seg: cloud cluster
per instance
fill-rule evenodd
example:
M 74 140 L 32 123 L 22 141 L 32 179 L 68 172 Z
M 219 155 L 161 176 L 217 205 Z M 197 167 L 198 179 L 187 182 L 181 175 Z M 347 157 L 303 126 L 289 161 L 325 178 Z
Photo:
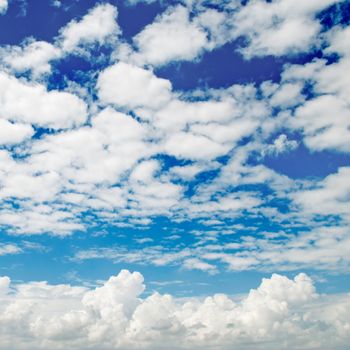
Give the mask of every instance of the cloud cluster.
M 237 349 L 314 349 L 330 347 L 334 349 L 345 349 L 348 341 L 350 321 L 349 316 L 350 300 L 348 295 L 321 296 L 317 294 L 310 278 L 302 273 L 292 279 L 276 274 L 267 279 L 263 279 L 261 285 L 244 296 L 235 299 L 223 294 L 218 294 L 204 298 L 179 299 L 167 294 L 163 295 L 156 292 L 147 297 L 143 296 L 144 289 L 143 277 L 140 273 L 123 270 L 117 276 L 113 276 L 101 286 L 94 289 L 79 286 L 61 285 L 51 285 L 45 282 L 32 282 L 12 285 L 8 277 L 0 277 L 0 296 L 1 302 L 0 331 L 1 337 L 0 348 L 29 349 L 72 347 L 76 349 L 98 348 L 103 349 L 134 349 L 139 348 L 152 349 L 164 347 L 165 342 L 172 349 L 229 349 L 233 347 Z
M 236 27 L 237 34 L 242 35 L 247 39 L 248 45 L 242 48 L 242 53 L 247 57 L 272 55 L 279 56 L 290 53 L 296 53 L 310 50 L 310 46 L 317 44 L 315 41 L 317 35 L 321 29 L 321 25 L 315 18 L 318 12 L 339 1 L 337 0 L 312 0 L 302 4 L 296 2 L 292 0 L 274 0 L 269 2 L 262 0 L 255 0 L 253 1 L 248 1 L 247 5 L 237 12 L 233 20 Z
M 344 76 L 344 72 L 348 70 L 350 63 L 350 53 L 346 43 L 350 35 L 350 28 L 336 28 L 328 34 L 328 46 L 325 51 L 329 54 L 335 54 L 339 56 L 339 60 L 331 64 L 327 64 L 326 60 L 322 59 L 316 59 L 310 63 L 305 65 L 290 66 L 283 74 L 284 80 L 289 81 L 300 81 L 311 84 L 314 97 L 303 104 L 295 111 L 295 117 L 291 124 L 294 129 L 301 129 L 305 136 L 304 141 L 309 148 L 317 151 L 330 149 L 342 152 L 349 153 L 349 138 L 350 138 L 348 117 L 350 112 L 350 108 L 348 98 L 350 87 L 349 81 Z
M 117 8 L 107 3 L 105 4 L 100 4 L 95 7 L 79 21 L 73 20 L 64 27 L 60 32 L 61 38 L 61 46 L 63 51 L 70 52 L 76 49 L 80 45 L 87 45 L 96 43 L 103 44 L 107 39 L 109 37 L 113 35 L 118 35 L 120 31 L 119 27 L 116 21 L 117 13 Z
M 175 248 L 145 252 L 137 261 L 144 259 L 153 263 L 152 257 L 165 254 L 163 261 L 216 274 L 219 262 L 233 270 L 278 266 L 313 266 L 322 256 L 322 269 L 345 269 L 348 265 L 349 232 L 345 229 L 349 222 L 349 172 L 346 166 L 322 179 L 293 179 L 267 167 L 264 160 L 296 151 L 301 143 L 311 151 L 349 152 L 349 81 L 345 73 L 349 65 L 349 28 L 339 25 L 322 29 L 316 14 L 337 2 L 332 0 L 310 1 L 300 6 L 289 0 L 269 1 L 254 0 L 243 4 L 237 1 L 209 2 L 186 2 L 168 7 L 127 43 L 117 22 L 117 8 L 109 4 L 98 4 L 79 19 L 73 19 L 61 29 L 51 43 L 28 38 L 20 46 L 6 46 L 1 49 L 0 96 L 0 194 L 2 201 L 0 209 L 0 225 L 9 233 L 66 235 L 98 225 L 143 227 L 151 225 L 154 218 L 165 217 L 174 222 L 192 221 L 198 224 L 198 232 L 193 233 L 195 245 L 184 250 Z M 304 64 L 285 65 L 279 82 L 265 81 L 260 84 L 238 84 L 216 89 L 175 90 L 170 80 L 157 76 L 157 67 L 177 61 L 194 61 L 204 54 L 240 37 L 247 39 L 240 50 L 246 57 L 307 52 L 312 46 L 322 49 L 323 56 Z M 91 71 L 84 72 L 81 84 L 64 77 L 64 85 L 57 86 L 48 78 L 56 67 L 53 63 L 70 55 L 79 55 L 91 62 Z M 243 237 L 232 234 L 243 230 L 236 222 L 250 219 L 254 230 Z M 265 219 L 274 227 L 273 232 L 260 232 L 259 224 Z M 96 46 L 108 47 L 103 60 L 96 58 Z M 216 244 L 221 236 L 231 237 L 227 247 Z M 333 253 L 338 250 L 342 252 L 338 258 Z
M 173 61 L 198 59 L 201 54 L 241 38 L 244 39 L 244 44 L 237 50 L 247 59 L 269 55 L 280 56 L 302 53 L 321 45 L 318 36 L 322 29 L 317 15 L 322 11 L 343 0 L 313 0 L 301 5 L 291 0 L 276 0 L 270 1 L 258 0 L 243 2 L 236 1 L 227 1 L 208 3 L 204 1 L 183 1 L 182 5 L 170 6 L 150 24 L 148 25 L 134 37 L 132 45 L 123 45 L 117 49 L 117 57 L 130 60 L 141 65 L 161 66 Z M 134 0 L 131 4 L 136 4 Z
M 1 102 L 0 113 L 0 117 L 15 122 L 30 124 L 40 127 L 56 129 L 64 129 L 83 124 L 86 120 L 87 116 L 87 108 L 85 102 L 80 99 L 75 95 L 65 92 L 52 90 L 48 91 L 45 85 L 32 83 L 28 83 L 0 71 L 0 96 Z M 32 135 L 30 126 L 25 130 L 23 124 L 15 125 L 11 128 L 10 124 L 7 125 L 8 130 L 16 135 L 20 134 L 24 136 Z
M 30 72 L 34 79 L 39 79 L 44 75 L 52 73 L 52 63 L 71 55 L 89 55 L 89 49 L 95 45 L 102 46 L 116 42 L 120 33 L 120 29 L 116 20 L 118 12 L 116 7 L 107 3 L 105 4 L 98 4 L 79 20 L 74 19 L 65 26 L 61 28 L 57 36 L 52 43 L 44 41 L 37 41 L 33 38 L 29 37 L 18 46 L 4 46 L 0 48 L 1 65 L 5 69 L 17 73 L 25 73 Z

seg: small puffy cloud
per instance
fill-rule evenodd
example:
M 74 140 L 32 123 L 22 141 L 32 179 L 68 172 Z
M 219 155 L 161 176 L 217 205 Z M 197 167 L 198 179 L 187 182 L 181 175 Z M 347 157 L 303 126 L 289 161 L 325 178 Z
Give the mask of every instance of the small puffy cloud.
M 0 15 L 5 14 L 7 12 L 8 6 L 8 0 L 0 0 Z
M 53 91 L 47 91 L 44 85 L 28 83 L 2 72 L 0 74 L 0 100 L 2 101 L 0 107 L 0 117 L 5 118 L 11 121 L 36 125 L 42 127 L 57 129 L 67 128 L 84 123 L 87 116 L 86 104 L 76 96 L 66 92 Z
M 11 145 L 20 143 L 29 138 L 33 136 L 34 132 L 33 128 L 27 124 L 16 123 L 12 123 L 4 119 L 0 119 L 0 145 Z
M 329 45 L 325 50 L 328 53 L 335 53 L 339 55 L 339 59 L 331 64 L 327 64 L 325 60 L 316 59 L 309 63 L 304 65 L 293 65 L 286 67 L 282 75 L 283 85 L 308 84 L 310 91 L 312 97 L 297 106 L 292 118 L 287 121 L 287 125 L 293 129 L 300 130 L 304 137 L 304 142 L 307 147 L 315 151 L 330 150 L 348 153 L 350 136 L 349 127 L 350 106 L 348 101 L 348 97 L 350 92 L 350 85 L 349 80 L 344 72 L 348 71 L 350 66 L 350 58 L 348 49 L 346 47 L 347 38 L 350 34 L 348 28 L 335 28 L 326 34 Z
M 310 149 L 319 150 L 331 149 L 346 152 L 350 152 L 350 126 L 349 115 L 350 109 L 348 103 L 342 99 L 332 95 L 323 95 L 307 102 L 296 110 L 295 117 L 291 122 L 292 128 L 301 129 L 304 136 L 304 142 Z
M 212 274 L 217 272 L 216 268 L 214 265 L 207 263 L 209 262 L 201 261 L 200 259 L 196 258 L 189 258 L 191 259 L 186 259 L 183 264 L 184 269 L 193 270 L 205 271 Z
M 237 116 L 238 109 L 236 109 L 235 101 L 230 100 L 218 101 L 213 100 L 194 102 L 184 101 L 173 99 L 161 109 L 153 113 L 143 113 L 140 111 L 139 113 L 142 118 L 151 120 L 153 124 L 158 128 L 172 132 L 184 130 L 191 124 L 208 124 L 211 122 L 215 122 L 224 124 Z M 181 118 L 179 118 L 179 111 L 181 111 Z
M 51 68 L 50 61 L 60 58 L 61 54 L 61 50 L 49 43 L 44 41 L 32 41 L 22 47 L 18 46 L 4 48 L 1 53 L 3 57 L 3 62 L 14 71 L 22 73 L 22 72 L 31 71 L 34 77 L 40 76 L 40 75 L 51 72 Z
M 265 96 L 270 98 L 270 103 L 272 107 L 277 107 L 283 109 L 290 108 L 302 103 L 305 100 L 301 93 L 304 84 L 298 83 L 288 83 L 277 85 L 279 84 L 271 84 L 270 82 L 266 82 L 262 84 L 261 88 Z
M 190 16 L 187 8 L 181 6 L 177 6 L 169 9 L 155 20 L 155 21 L 147 26 L 138 34 L 133 39 L 135 45 L 138 50 L 133 58 L 138 62 L 155 65 L 162 65 L 171 61 L 184 60 L 192 60 L 198 56 L 208 43 L 207 38 L 207 33 L 199 26 L 190 20 Z
M 197 135 L 190 133 L 182 132 L 171 135 L 166 141 L 165 140 L 164 149 L 166 153 L 174 156 L 180 159 L 192 159 L 199 160 L 214 159 L 220 156 L 225 154 L 229 151 L 230 147 L 228 146 L 222 145 L 211 140 L 207 137 L 201 135 Z
M 171 96 L 171 83 L 167 80 L 156 77 L 152 72 L 120 61 L 119 63 L 107 68 L 99 75 L 97 83 L 98 95 L 101 101 L 130 109 L 140 107 L 144 107 L 157 108 L 168 102 Z
M 277 156 L 284 153 L 290 152 L 297 148 L 298 146 L 298 142 L 294 140 L 289 140 L 286 134 L 281 134 L 274 140 L 272 144 L 268 145 L 262 152 L 262 155 L 268 155 Z
M 317 13 L 336 2 L 338 0 L 312 0 L 302 4 L 296 2 L 292 0 L 274 0 L 268 2 L 264 0 L 250 1 L 236 12 L 232 18 L 233 25 L 235 26 L 234 32 L 236 36 L 244 36 L 247 40 L 247 46 L 240 51 L 248 58 L 255 56 L 275 55 L 278 56 L 305 51 L 315 43 L 316 37 L 322 27 L 316 18 Z
M 118 35 L 120 31 L 119 27 L 116 21 L 117 13 L 117 8 L 109 4 L 99 4 L 92 9 L 79 21 L 73 20 L 69 23 L 60 31 L 61 37 L 61 45 L 63 50 L 67 52 L 74 51 L 80 45 L 87 45 L 96 43 L 103 44 L 107 38 Z
M 291 194 L 296 203 L 301 206 L 304 212 L 310 213 L 315 215 L 319 214 L 324 215 L 339 215 L 349 219 L 350 219 L 348 210 L 350 202 L 350 184 L 348 180 L 350 175 L 350 167 L 340 167 L 336 173 L 328 175 L 326 178 L 313 184 L 312 188 L 307 189 Z

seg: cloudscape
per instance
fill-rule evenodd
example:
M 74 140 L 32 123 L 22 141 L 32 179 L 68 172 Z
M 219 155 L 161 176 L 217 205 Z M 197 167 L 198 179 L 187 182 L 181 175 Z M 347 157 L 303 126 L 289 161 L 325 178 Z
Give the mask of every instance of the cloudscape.
M 341 0 L 0 0 L 0 350 L 129 350 L 134 349 L 157 350 L 349 350 L 350 339 L 350 1 Z

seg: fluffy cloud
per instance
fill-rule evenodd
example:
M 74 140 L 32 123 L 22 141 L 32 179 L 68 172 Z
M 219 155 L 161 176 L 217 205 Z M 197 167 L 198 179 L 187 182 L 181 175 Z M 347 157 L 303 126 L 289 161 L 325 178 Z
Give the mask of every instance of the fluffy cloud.
M 177 6 L 169 9 L 155 20 L 153 23 L 147 26 L 138 34 L 134 38 L 134 43 L 138 51 L 135 55 L 135 60 L 146 64 L 161 65 L 170 61 L 183 60 L 193 60 L 204 49 L 207 44 L 207 34 L 201 27 L 190 21 L 189 11 L 184 6 Z
M 34 134 L 34 130 L 30 125 L 17 123 L 12 123 L 4 119 L 0 119 L 0 145 L 11 145 L 15 144 L 20 143 L 26 139 L 30 138 Z
M 297 128 L 301 128 L 305 136 L 305 142 L 308 147 L 315 150 L 333 149 L 348 152 L 350 151 L 350 122 L 348 118 L 350 109 L 347 102 L 332 95 L 323 95 L 307 102 L 296 111 L 296 119 L 292 120 L 292 125 Z
M 99 4 L 92 9 L 79 21 L 73 20 L 60 31 L 63 50 L 69 52 L 75 50 L 80 45 L 88 45 L 96 43 L 102 44 L 109 37 L 118 35 L 120 31 L 119 27 L 116 21 L 117 13 L 117 8 L 109 4 Z
M 98 78 L 97 85 L 98 93 L 99 97 L 103 103 L 109 103 L 130 109 L 142 107 L 158 108 L 170 100 L 171 83 L 165 79 L 157 78 L 152 72 L 123 62 L 118 63 L 109 67 L 100 74 Z
M 196 135 L 189 133 L 182 132 L 173 135 L 167 139 L 164 146 L 165 150 L 168 154 L 176 156 L 177 158 L 194 159 L 208 159 L 217 158 L 218 156 L 226 154 L 229 150 L 229 148 L 214 142 L 208 138 L 204 136 L 200 135 Z
M 310 278 L 304 274 L 299 274 L 293 279 L 275 274 L 268 279 L 263 279 L 261 285 L 236 301 L 225 295 L 219 294 L 205 298 L 190 298 L 186 300 L 177 299 L 171 296 L 154 293 L 148 297 L 141 297 L 144 289 L 142 274 L 123 270 L 116 276 L 111 277 L 104 285 L 93 290 L 65 285 L 50 285 L 45 282 L 32 282 L 12 286 L 13 293 L 9 293 L 10 280 L 7 276 L 0 279 L 1 314 L 0 318 L 1 336 L 0 348 L 7 348 L 10 343 L 12 348 L 16 349 L 24 346 L 32 348 L 61 348 L 62 344 L 79 349 L 93 347 L 104 349 L 131 349 L 139 347 L 148 348 L 159 348 L 165 341 L 173 343 L 172 349 L 208 349 L 212 347 L 245 349 L 247 340 L 256 348 L 265 349 L 268 342 L 268 349 L 281 349 L 281 343 L 283 348 L 294 349 L 301 348 L 312 349 L 331 345 L 335 349 L 343 349 L 348 339 L 349 316 L 344 310 L 350 309 L 350 301 L 348 295 L 337 295 L 328 300 L 318 296 Z
M 232 20 L 235 27 L 235 35 L 241 35 L 247 38 L 248 44 L 240 51 L 247 57 L 273 55 L 279 56 L 291 53 L 295 53 L 308 50 L 315 43 L 317 35 L 322 27 L 315 18 L 316 14 L 320 11 L 338 1 L 336 0 L 312 0 L 302 4 L 298 4 L 292 0 L 276 0 L 267 2 L 262 0 L 250 1 L 235 13 Z
M 60 49 L 49 43 L 44 41 L 32 41 L 22 47 L 18 46 L 12 46 L 3 49 L 1 53 L 4 64 L 9 67 L 14 71 L 22 73 L 27 71 L 31 71 L 35 78 L 43 74 L 51 72 L 51 68 L 50 61 L 60 58 L 61 54 Z
M 33 124 L 42 127 L 57 129 L 67 128 L 84 123 L 87 116 L 86 104 L 76 96 L 69 93 L 52 90 L 48 92 L 45 86 L 38 84 L 29 83 L 8 75 L 4 72 L 0 72 L 0 99 L 2 102 L 0 108 L 0 117 L 16 122 Z
M 298 142 L 294 140 L 288 140 L 288 138 L 285 134 L 281 134 L 275 139 L 273 143 L 269 145 L 262 151 L 262 155 L 272 155 L 277 156 L 280 154 L 292 151 L 297 148 L 298 144 Z
M 348 211 L 350 190 L 350 186 L 348 180 L 350 173 L 350 167 L 340 167 L 336 174 L 331 174 L 324 179 L 311 185 L 311 188 L 303 190 L 293 194 L 293 196 L 298 204 L 302 206 L 303 210 L 309 213 L 327 215 L 340 215 L 350 219 Z
M 300 130 L 304 136 L 304 142 L 310 149 L 318 151 L 329 149 L 348 153 L 350 136 L 348 118 L 350 111 L 348 96 L 350 89 L 349 81 L 344 76 L 344 72 L 348 70 L 350 63 L 349 51 L 343 43 L 346 42 L 350 32 L 348 28 L 336 28 L 327 34 L 329 45 L 325 50 L 326 53 L 335 53 L 340 56 L 338 61 L 328 65 L 325 60 L 315 60 L 305 65 L 293 65 L 286 68 L 282 76 L 286 84 L 310 84 L 311 87 L 312 97 L 299 106 L 294 113 L 294 117 L 287 122 L 293 130 Z

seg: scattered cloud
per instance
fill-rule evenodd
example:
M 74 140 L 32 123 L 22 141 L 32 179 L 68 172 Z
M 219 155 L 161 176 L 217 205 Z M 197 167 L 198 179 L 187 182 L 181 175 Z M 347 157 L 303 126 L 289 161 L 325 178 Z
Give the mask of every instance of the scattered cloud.
M 241 52 L 247 58 L 258 56 L 274 55 L 279 56 L 292 53 L 304 52 L 309 50 L 313 45 L 317 44 L 316 36 L 321 31 L 321 26 L 319 22 L 316 18 L 317 13 L 331 5 L 337 2 L 337 0 L 313 0 L 303 4 L 298 4 L 292 0 L 279 0 L 267 2 L 262 0 L 250 1 L 236 12 L 232 20 L 235 26 L 235 35 L 241 35 L 247 39 L 247 45 L 242 47 Z
M 201 27 L 190 21 L 190 15 L 186 7 L 180 6 L 175 6 L 167 10 L 151 24 L 147 26 L 133 38 L 134 43 L 137 49 L 134 60 L 147 64 L 157 65 L 161 65 L 171 61 L 184 60 L 192 60 L 197 57 L 200 52 L 207 44 L 206 32 Z
M 123 62 L 119 62 L 103 71 L 98 77 L 97 86 L 99 98 L 104 103 L 108 103 L 127 108 L 132 109 L 140 107 L 157 108 L 165 104 L 170 100 L 171 94 L 171 85 L 170 81 L 156 77 L 152 72 Z
M 0 71 L 0 98 L 2 102 L 0 108 L 0 116 L 14 122 L 29 123 L 42 127 L 57 129 L 62 129 L 69 128 L 84 123 L 87 117 L 87 110 L 85 102 L 74 95 L 66 92 L 52 90 L 48 92 L 46 86 L 39 84 L 26 82 L 9 75 Z
M 73 51 L 79 47 L 79 45 L 89 45 L 97 43 L 102 44 L 109 37 L 113 36 L 117 37 L 120 32 L 120 29 L 116 21 L 117 13 L 117 8 L 107 3 L 105 4 L 98 4 L 92 9 L 79 21 L 73 20 L 60 30 L 61 40 L 61 44 L 63 51 L 69 52 Z

